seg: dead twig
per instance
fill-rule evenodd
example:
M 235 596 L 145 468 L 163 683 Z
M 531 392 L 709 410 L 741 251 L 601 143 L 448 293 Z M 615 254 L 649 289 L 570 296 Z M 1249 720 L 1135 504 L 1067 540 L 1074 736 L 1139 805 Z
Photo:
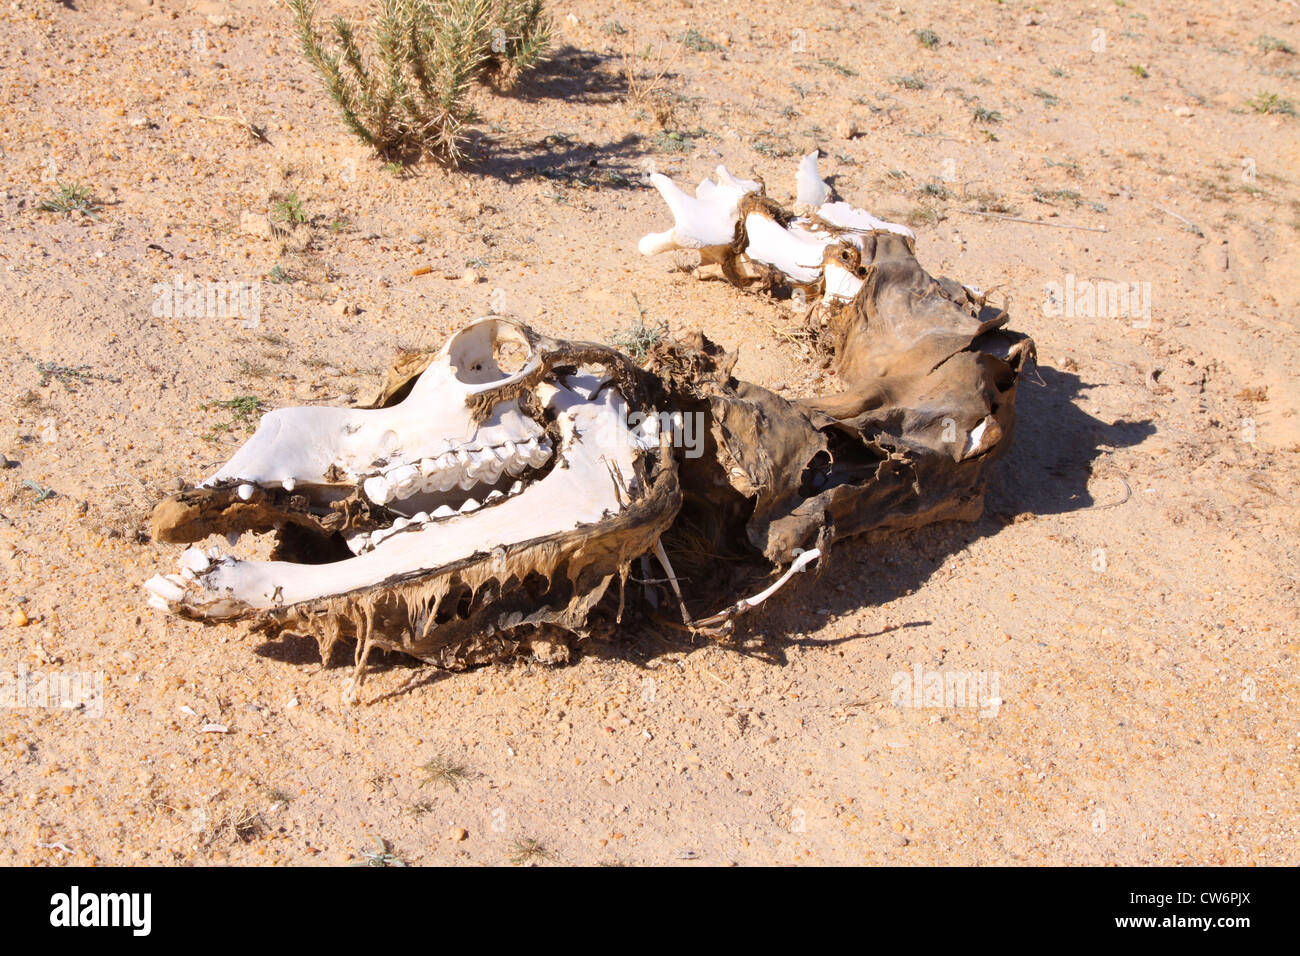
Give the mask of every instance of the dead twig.
M 1093 227 L 1082 225 L 1066 223 L 1055 223 L 1042 220 L 1034 220 L 1030 219 L 974 210 L 959 209 L 958 212 L 1000 220 L 1025 224 L 1103 233 L 1108 232 L 1106 227 Z

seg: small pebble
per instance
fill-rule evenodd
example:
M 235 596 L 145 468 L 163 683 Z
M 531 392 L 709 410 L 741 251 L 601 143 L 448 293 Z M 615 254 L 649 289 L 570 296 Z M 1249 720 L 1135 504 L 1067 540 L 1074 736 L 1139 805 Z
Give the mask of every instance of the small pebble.
M 466 840 L 468 836 L 467 830 L 464 828 L 453 828 L 450 834 L 451 840 L 455 842 L 462 842 Z

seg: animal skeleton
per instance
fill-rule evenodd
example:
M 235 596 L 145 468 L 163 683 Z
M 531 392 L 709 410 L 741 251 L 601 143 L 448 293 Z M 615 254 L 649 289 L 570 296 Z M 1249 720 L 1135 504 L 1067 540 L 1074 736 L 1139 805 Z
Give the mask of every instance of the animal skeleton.
M 631 564 L 656 555 L 691 630 L 719 636 L 801 568 L 827 556 L 834 541 L 863 531 L 979 516 L 987 466 L 1011 441 L 1017 378 L 1033 354 L 1032 340 L 1003 328 L 1007 317 L 971 288 L 929 276 L 915 260 L 912 232 L 830 198 L 813 153 L 799 167 L 796 216 L 765 196 L 760 182 L 735 179 L 722 166 L 689 197 L 661 175 L 651 178 L 675 218 L 671 229 L 641 239 L 643 254 L 681 248 L 699 250 L 702 276 L 719 275 L 740 286 L 799 289 L 813 297 L 845 391 L 794 402 L 732 376 L 733 358 L 700 334 L 657 345 L 642 366 L 605 345 L 555 340 L 502 317 L 478 320 L 454 335 L 435 356 L 401 361 L 370 408 L 286 408 L 266 414 L 254 436 L 215 474 L 159 503 L 153 518 L 157 541 L 195 544 L 213 533 L 275 532 L 276 548 L 269 561 L 244 560 L 192 546 L 183 553 L 179 573 L 155 576 L 146 583 L 152 605 L 204 621 L 251 617 L 268 630 L 313 633 L 326 663 L 337 641 L 355 637 L 359 677 L 372 647 L 398 650 L 446 667 L 463 667 L 525 650 L 555 652 L 558 633 L 589 635 L 622 619 Z M 736 557 L 735 594 L 753 590 L 755 574 L 788 569 L 760 592 L 706 618 L 689 615 L 717 593 L 719 555 Z M 698 455 L 683 453 L 686 424 L 699 425 Z

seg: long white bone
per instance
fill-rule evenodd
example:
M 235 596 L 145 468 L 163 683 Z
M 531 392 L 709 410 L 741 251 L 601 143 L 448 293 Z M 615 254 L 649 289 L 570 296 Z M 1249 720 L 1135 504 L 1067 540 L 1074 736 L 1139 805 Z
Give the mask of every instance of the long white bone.
M 829 235 L 819 238 L 809 232 L 786 229 L 765 215 L 756 212 L 748 215 L 745 221 L 748 243 L 745 252 L 753 260 L 773 266 L 793 281 L 801 283 L 814 283 L 821 274 L 824 247 L 835 240 Z

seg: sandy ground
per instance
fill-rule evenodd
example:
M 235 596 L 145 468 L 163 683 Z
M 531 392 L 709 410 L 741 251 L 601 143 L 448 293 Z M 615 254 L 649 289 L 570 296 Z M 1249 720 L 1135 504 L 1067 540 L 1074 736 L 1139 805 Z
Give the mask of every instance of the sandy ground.
M 1260 93 L 1300 103 L 1300 53 L 1300 31 L 1295 3 L 1121 2 L 964 5 L 824 2 L 801 20 L 794 4 L 556 3 L 557 57 L 507 98 L 483 92 L 479 165 L 463 172 L 388 169 L 347 137 L 272 4 L 16 0 L 0 8 L 0 397 L 0 449 L 14 465 L 0 474 L 0 671 L 103 675 L 103 715 L 33 707 L 0 711 L 0 863 L 351 863 L 378 851 L 414 863 L 1158 863 L 1297 864 L 1297 844 L 1297 304 L 1300 299 L 1299 120 Z M 269 406 L 366 400 L 398 346 L 430 346 L 493 303 L 551 334 L 609 340 L 639 313 L 740 349 L 739 373 L 791 396 L 834 387 L 779 333 L 795 321 L 788 305 L 690 277 L 685 256 L 642 259 L 635 240 L 668 220 L 643 174 L 656 168 L 689 186 L 722 162 L 789 201 L 796 157 L 816 146 L 843 197 L 916 226 L 921 264 L 987 290 L 1038 343 L 1042 367 L 1021 386 L 1019 431 L 980 522 L 844 544 L 827 572 L 774 601 L 745 646 L 724 647 L 631 631 L 560 669 L 525 661 L 451 676 L 395 659 L 371 673 L 361 706 L 343 702 L 347 667 L 323 668 L 310 640 L 267 641 L 241 625 L 199 626 L 147 609 L 139 583 L 178 557 L 143 534 L 153 502 L 226 458 L 246 433 L 216 401 L 254 394 Z M 156 283 L 257 282 L 262 321 L 158 315 Z M 1098 279 L 1149 284 L 1150 318 L 1044 308 L 1045 288 Z M 997 678 L 993 707 L 900 707 L 894 675 L 920 672 Z M 656 119 L 619 72 L 625 52 L 648 74 L 686 37 L 664 80 L 675 107 Z M 40 211 L 38 203 L 73 182 L 105 201 L 96 219 Z M 294 193 L 310 221 L 285 238 L 266 235 L 266 213 Z M 966 212 L 978 210 L 1091 230 L 1014 223 Z

